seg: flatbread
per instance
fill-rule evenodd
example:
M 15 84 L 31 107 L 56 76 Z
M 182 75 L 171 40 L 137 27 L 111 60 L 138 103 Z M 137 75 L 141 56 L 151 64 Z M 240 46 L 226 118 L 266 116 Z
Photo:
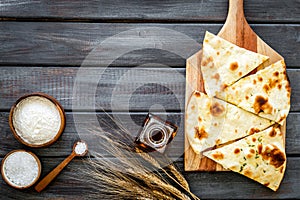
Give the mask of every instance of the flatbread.
M 241 79 L 237 82 L 231 86 L 225 88 L 223 92 L 217 94 L 217 97 L 236 105 L 241 108 L 256 114 L 260 116 L 274 121 L 282 125 L 288 114 L 290 109 L 290 102 L 291 90 L 288 79 L 286 73 L 286 67 L 283 59 L 261 70 L 254 74 Z
M 204 81 L 205 91 L 210 96 L 215 96 L 217 91 L 222 91 L 223 88 L 230 85 L 234 83 L 241 78 L 249 73 L 261 64 L 266 61 L 269 57 L 247 50 L 225 40 L 220 37 L 216 36 L 212 33 L 206 32 L 203 44 L 202 52 L 203 50 L 201 65 L 201 69 Z
M 286 157 L 284 145 L 283 140 L 283 134 L 278 127 L 269 127 L 267 130 L 246 137 L 238 141 L 214 150 L 206 152 L 204 152 L 204 155 L 222 165 L 223 167 L 246 176 L 266 186 L 275 191 L 277 190 L 283 178 L 286 167 Z
M 187 106 L 186 113 L 186 119 L 185 130 L 188 140 L 194 151 L 198 154 L 208 148 L 218 145 L 258 132 L 267 128 L 274 124 L 274 122 L 260 117 L 223 101 L 218 99 L 209 97 L 206 94 L 196 91 L 192 95 Z

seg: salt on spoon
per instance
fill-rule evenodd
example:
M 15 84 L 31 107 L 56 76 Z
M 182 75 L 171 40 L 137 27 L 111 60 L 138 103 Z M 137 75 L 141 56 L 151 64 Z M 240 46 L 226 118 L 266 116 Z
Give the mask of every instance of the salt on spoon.
M 62 170 L 65 166 L 67 166 L 72 159 L 77 156 L 85 156 L 88 151 L 88 147 L 86 142 L 81 140 L 74 143 L 72 153 L 63 161 L 47 175 L 35 186 L 35 190 L 38 192 L 41 192 Z

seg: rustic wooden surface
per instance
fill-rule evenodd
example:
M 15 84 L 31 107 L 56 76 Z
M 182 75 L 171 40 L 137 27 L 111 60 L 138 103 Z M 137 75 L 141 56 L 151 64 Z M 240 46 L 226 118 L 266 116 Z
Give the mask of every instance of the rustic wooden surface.
M 87 55 L 97 44 L 114 35 L 133 28 L 144 28 L 153 27 L 166 28 L 180 32 L 201 43 L 206 30 L 217 34 L 225 20 L 228 4 L 227 0 L 207 1 L 155 1 L 125 2 L 117 0 L 109 1 L 68 1 L 2 0 L 0 4 L 0 115 L 0 157 L 2 158 L 11 150 L 25 148 L 13 138 L 8 125 L 8 116 L 10 107 L 17 98 L 26 93 L 40 91 L 52 95 L 62 103 L 67 113 L 67 125 L 65 131 L 56 143 L 45 149 L 30 149 L 38 155 L 43 163 L 43 177 L 70 153 L 74 141 L 78 138 L 73 118 L 74 113 L 83 117 L 82 125 L 89 124 L 93 110 L 89 109 L 72 111 L 73 89 L 77 71 Z M 300 119 L 300 66 L 299 62 L 300 40 L 300 0 L 281 1 L 277 0 L 257 1 L 245 0 L 245 15 L 254 31 L 268 44 L 279 52 L 286 60 L 292 88 L 292 102 L 291 111 L 287 121 L 286 148 L 288 159 L 286 174 L 279 190 L 274 192 L 238 174 L 230 172 L 212 173 L 200 172 L 184 172 L 193 192 L 203 199 L 245 199 L 280 198 L 285 199 L 300 198 L 300 127 L 299 123 Z M 176 162 L 182 171 L 184 147 L 183 126 L 181 120 L 184 115 L 182 107 L 185 101 L 185 59 L 171 52 L 155 49 L 155 47 L 167 43 L 166 39 L 161 41 L 154 41 L 153 48 L 137 50 L 125 54 L 115 60 L 105 72 L 105 76 L 98 84 L 96 95 L 97 115 L 99 119 L 109 121 L 107 115 L 102 112 L 102 108 L 116 116 L 130 115 L 135 124 L 141 124 L 149 109 L 155 113 L 160 114 L 180 126 L 178 134 L 168 150 L 169 154 L 178 160 Z M 11 188 L 1 180 L 0 185 L 0 199 L 83 199 L 89 191 L 88 183 L 73 178 L 80 174 L 84 160 L 77 158 L 40 194 L 32 189 L 21 191 Z M 111 97 L 115 88 L 120 86 L 118 81 L 126 73 L 133 81 L 122 82 L 122 90 L 118 91 L 121 97 L 118 112 L 114 113 L 111 107 Z M 174 48 L 185 47 L 187 57 L 200 49 L 186 44 L 184 40 L 177 38 Z M 149 73 L 154 73 L 163 84 L 155 84 L 144 81 Z M 124 41 L 123 45 L 136 46 L 136 40 Z M 135 135 L 137 127 L 129 125 L 128 129 Z M 111 49 L 119 49 L 119 43 L 111 43 Z M 158 67 L 152 63 L 159 63 L 169 68 Z M 134 73 L 130 73 L 135 66 L 141 66 Z M 152 107 L 155 103 L 161 105 Z M 83 84 L 89 84 L 89 80 Z M 173 88 L 172 92 L 167 88 Z M 124 100 L 130 99 L 129 103 Z

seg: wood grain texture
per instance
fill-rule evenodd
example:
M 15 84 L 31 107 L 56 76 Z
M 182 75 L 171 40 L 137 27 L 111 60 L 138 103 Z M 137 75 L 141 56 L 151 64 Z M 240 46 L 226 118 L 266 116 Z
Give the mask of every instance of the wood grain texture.
M 187 90 L 191 90 L 196 80 L 186 85 L 185 80 L 185 74 L 192 74 L 188 72 L 189 68 L 161 68 L 150 66 L 142 68 L 118 67 L 110 67 L 106 70 L 102 79 L 98 84 L 98 89 L 96 93 L 96 109 L 104 109 L 107 111 L 111 110 L 111 101 L 114 88 L 118 88 L 123 85 L 123 90 L 118 90 L 118 94 L 122 97 L 120 100 L 119 111 L 126 111 L 129 109 L 125 107 L 128 103 L 124 100 L 129 98 L 130 111 L 147 111 L 150 109 L 158 112 L 160 108 L 151 105 L 157 104 L 161 105 L 166 111 L 179 111 L 183 110 L 185 99 L 185 88 L 187 85 Z M 25 94 L 40 91 L 48 94 L 56 98 L 66 110 L 72 110 L 72 100 L 74 83 L 79 67 L 74 67 L 12 67 L 4 66 L 0 68 L 0 87 L 5 89 L 0 90 L 0 109 L 8 111 L 15 101 L 21 96 Z M 300 97 L 300 70 L 288 68 L 287 73 L 290 80 L 292 89 L 291 104 L 291 112 L 300 111 L 300 103 L 298 100 Z M 159 84 L 155 84 L 149 85 L 145 78 L 149 73 L 155 75 Z M 121 83 L 117 83 L 126 73 L 129 79 Z M 82 84 L 90 85 L 92 81 L 88 79 Z M 136 79 L 133 84 L 131 79 Z M 92 93 L 87 96 L 92 96 Z
M 225 23 L 217 35 L 222 38 L 238 46 L 254 52 L 257 52 L 269 56 L 269 60 L 262 65 L 267 66 L 280 60 L 284 60 L 284 58 L 263 41 L 252 29 L 245 18 L 243 0 L 229 0 L 229 4 L 228 15 L 226 19 Z M 225 171 L 222 166 L 215 162 L 205 157 L 201 154 L 196 154 L 190 145 L 186 135 L 185 142 L 185 149 L 188 149 L 185 153 L 185 171 Z M 205 92 L 202 85 L 204 84 L 201 78 L 201 58 L 202 60 L 201 49 L 199 52 L 193 55 L 187 59 L 187 71 L 186 80 L 187 84 L 186 95 L 186 101 L 188 101 L 191 96 L 193 91 L 197 90 L 201 92 Z M 281 130 L 285 135 L 286 129 L 286 125 L 281 126 Z M 191 88 L 188 88 L 192 82 Z M 201 86 L 197 86 L 198 83 Z M 187 133 L 188 130 L 184 131 Z M 196 82 L 194 82 L 196 78 Z
M 41 192 L 42 191 L 58 176 L 61 172 L 76 156 L 76 154 L 74 150 L 68 157 L 67 157 L 59 164 L 44 177 L 36 184 L 34 188 L 37 192 Z
M 263 66 L 268 66 L 271 64 L 284 59 L 281 55 L 274 50 L 259 37 L 252 29 L 248 23 L 245 17 L 244 12 L 243 0 L 233 0 L 235 1 L 230 0 L 229 3 L 228 17 L 227 17 L 224 25 L 218 34 L 221 37 L 239 46 L 254 52 L 257 52 L 261 54 L 269 56 L 269 60 L 264 63 Z
M 30 150 L 42 157 L 51 157 L 54 159 L 57 157 L 67 157 L 71 152 L 74 142 L 79 139 L 83 139 L 87 140 L 90 150 L 93 150 L 94 147 L 99 146 L 100 142 L 97 140 L 93 140 L 94 136 L 87 132 L 87 134 L 78 134 L 76 125 L 80 127 L 88 127 L 92 122 L 94 113 L 81 113 L 67 112 L 67 121 L 65 130 L 57 142 L 50 146 L 51 147 L 37 149 L 29 148 L 16 141 L 8 126 L 8 112 L 0 112 L 0 128 L 1 132 L 0 137 L 1 142 L 0 157 L 4 157 L 11 150 L 23 148 Z M 288 156 L 300 156 L 300 138 L 298 137 L 300 133 L 300 126 L 299 122 L 300 118 L 300 113 L 290 113 L 287 120 L 286 153 L 287 151 Z M 177 134 L 173 141 L 168 148 L 168 153 L 171 157 L 178 158 L 182 156 L 185 151 L 183 147 L 184 140 L 183 125 L 183 114 L 179 113 L 165 113 L 153 112 L 155 113 L 171 122 L 172 122 L 179 126 L 179 129 Z M 117 119 L 122 119 L 122 124 L 131 133 L 133 138 L 135 138 L 148 112 L 132 113 L 127 113 L 116 113 L 112 116 Z M 113 123 L 108 115 L 104 113 L 97 113 L 97 117 L 99 121 L 100 125 L 99 125 L 103 130 L 108 132 L 112 130 L 108 124 L 113 124 Z M 81 115 L 82 120 L 79 124 L 75 124 L 74 117 L 73 115 Z M 99 152 L 103 152 L 99 148 Z
M 37 149 L 29 148 L 16 141 L 8 126 L 8 113 L 4 112 L 0 112 L 0 126 L 1 130 L 0 139 L 2 139 L 0 153 L 0 157 L 4 157 L 8 152 L 14 149 L 24 148 L 32 150 L 35 153 L 43 157 L 57 157 L 68 156 L 72 149 L 74 142 L 80 139 L 85 140 L 88 144 L 89 150 L 94 151 L 98 151 L 107 155 L 101 147 L 101 140 L 96 135 L 102 133 L 98 131 L 91 132 L 86 129 L 91 129 L 95 130 L 99 127 L 106 132 L 112 132 L 112 130 L 118 130 L 121 128 L 115 124 L 107 114 L 103 113 L 67 112 L 66 119 L 66 126 L 65 130 L 57 142 L 47 148 L 41 148 Z M 184 149 L 183 145 L 183 123 L 183 115 L 180 113 L 158 113 L 154 112 L 163 118 L 179 126 L 178 132 L 175 138 L 170 145 L 167 152 L 173 157 L 179 158 L 183 153 Z M 112 117 L 113 117 L 117 120 L 130 132 L 133 139 L 137 136 L 140 129 L 147 114 L 147 112 L 141 112 L 139 113 L 110 113 Z M 93 129 L 93 118 L 95 114 L 99 123 Z M 74 120 L 74 115 L 80 115 L 80 122 Z M 78 127 L 80 127 L 80 131 L 84 127 L 87 131 L 84 133 L 78 131 Z
M 111 1 L 99 0 L 101 1 L 93 0 L 84 1 L 82 0 L 73 0 L 49 1 L 43 0 L 39 1 L 33 0 L 21 0 L 17 1 L 4 1 L 1 5 L 1 17 L 24 18 L 30 18 L 39 19 L 44 18 L 48 19 L 93 20 L 122 20 L 127 21 L 131 20 L 154 21 L 159 21 L 163 20 L 168 22 L 177 21 L 188 22 L 211 21 L 224 21 L 226 17 L 226 13 L 228 4 L 227 0 L 204 1 L 188 0 L 183 2 L 179 0 L 173 0 L 161 1 L 157 0 L 139 1 L 127 1 L 115 0 Z M 299 22 L 299 1 L 295 0 L 278 1 L 268 0 L 263 1 L 255 0 L 245 0 L 245 12 L 249 21 L 254 22 Z M 268 7 L 268 12 L 264 9 Z
M 102 60 L 102 64 L 106 66 L 112 58 L 114 60 L 112 66 L 138 66 L 147 63 L 158 63 L 170 66 L 185 66 L 185 60 L 199 50 L 206 30 L 216 34 L 220 30 L 221 24 L 182 24 L 136 23 L 132 24 L 116 23 L 69 23 L 47 22 L 43 23 L 27 22 L 0 22 L 0 28 L 1 32 L 0 39 L 1 46 L 0 53 L 0 65 L 21 65 L 23 64 L 28 65 L 32 64 L 37 65 L 81 65 L 88 54 L 103 41 L 122 32 L 136 28 L 145 29 L 153 27 L 160 28 L 164 28 L 181 33 L 194 40 L 199 43 L 198 50 L 192 43 L 187 43 L 186 39 L 182 38 L 167 37 L 163 31 L 161 35 L 158 34 L 156 40 L 150 39 L 154 37 L 148 31 L 136 31 L 136 33 L 128 36 L 125 41 L 120 35 L 119 40 L 110 43 L 110 48 L 103 50 L 109 53 Z M 292 67 L 299 66 L 297 59 L 297 55 L 299 51 L 299 42 L 300 24 L 276 24 L 272 25 L 264 24 L 255 24 L 251 26 L 256 33 L 267 43 L 274 49 L 278 50 L 280 54 L 286 59 L 286 65 Z M 116 52 L 123 45 L 129 49 L 133 49 L 138 46 L 144 46 L 139 42 L 143 39 L 148 39 L 150 48 L 132 51 L 125 54 L 118 58 Z M 179 48 L 187 55 L 183 58 L 170 52 Z M 159 48 L 171 43 L 169 51 L 159 50 Z
M 233 172 L 213 173 L 185 172 L 184 175 L 189 182 L 191 189 L 199 198 L 204 199 L 259 199 L 263 198 L 272 199 L 298 199 L 300 195 L 298 188 L 300 180 L 300 159 L 292 157 L 288 160 L 286 173 L 281 186 L 279 190 L 275 193 L 271 190 L 245 177 Z M 25 191 L 14 190 L 2 181 L 0 183 L 0 193 L 5 196 L 6 200 L 22 199 L 27 200 L 36 200 L 71 199 L 80 200 L 88 197 L 89 193 L 92 192 L 88 182 L 81 170 L 85 169 L 85 160 L 76 157 L 47 188 L 48 189 L 40 193 L 35 192 L 32 188 Z M 60 158 L 55 159 L 51 158 L 42 158 L 41 162 L 43 166 L 42 177 L 44 176 L 60 162 L 64 159 Z M 175 163 L 182 172 L 183 168 L 183 164 L 182 159 L 178 159 Z
M 30 149 L 40 157 L 43 167 L 42 178 L 69 154 L 74 142 L 79 138 L 73 116 L 77 114 L 84 117 L 79 127 L 91 124 L 92 110 L 72 111 L 73 84 L 80 65 L 91 50 L 106 39 L 119 33 L 134 28 L 158 27 L 178 31 L 201 43 L 206 29 L 217 34 L 226 18 L 228 0 L 205 1 L 189 0 L 185 1 L 173 0 L 160 1 L 156 0 L 142 1 L 65 0 L 57 1 L 35 0 L 2 0 L 0 4 L 0 139 L 0 158 L 13 149 L 26 148 L 14 139 L 9 129 L 8 122 L 9 108 L 17 98 L 26 93 L 40 91 L 50 94 L 59 100 L 67 110 L 67 125 L 65 131 L 56 143 L 47 148 L 39 149 Z M 286 145 L 288 155 L 287 172 L 279 191 L 275 193 L 259 184 L 232 172 L 215 173 L 183 172 L 193 191 L 202 199 L 250 199 L 273 198 L 299 199 L 299 168 L 300 142 L 299 138 L 300 100 L 299 41 L 300 25 L 299 0 L 273 1 L 245 0 L 245 15 L 254 31 L 268 44 L 286 58 L 292 89 L 292 112 L 288 118 Z M 115 87 L 125 86 L 119 90 L 122 104 L 115 116 L 120 117 L 135 137 L 138 126 L 129 123 L 141 124 L 150 108 L 160 114 L 166 109 L 167 119 L 177 124 L 181 127 L 169 150 L 170 155 L 182 156 L 184 139 L 181 121 L 185 113 L 179 106 L 185 104 L 185 82 L 176 74 L 185 75 L 185 59 L 166 51 L 156 49 L 171 40 L 163 39 L 152 41 L 152 48 L 133 51 L 125 54 L 115 60 L 99 83 L 97 93 L 97 104 L 107 111 L 111 110 L 111 95 Z M 32 189 L 21 191 L 13 189 L 0 180 L 0 199 L 37 199 L 58 200 L 71 199 L 80 200 L 86 198 L 91 191 L 86 179 L 74 180 L 84 167 L 83 160 L 75 158 L 49 186 L 46 190 L 38 194 Z M 182 52 L 190 56 L 200 49 L 200 44 L 196 49 L 186 43 L 184 39 L 171 37 L 172 41 L 176 40 L 172 49 L 183 48 Z M 132 36 L 127 41 L 111 43 L 111 48 L 105 49 L 108 53 L 106 61 L 117 54 L 109 53 L 121 46 L 135 47 L 138 43 Z M 158 80 L 175 89 L 172 93 L 160 84 L 152 84 L 142 79 L 147 76 L 142 73 L 154 70 L 158 75 Z M 158 63 L 175 68 L 165 68 L 149 65 L 135 73 L 128 73 L 131 80 L 118 85 L 117 81 L 134 68 L 149 63 Z M 104 113 L 99 112 L 96 117 L 101 121 L 111 122 Z M 124 99 L 130 97 L 130 113 L 124 105 Z M 182 173 L 184 170 L 182 157 L 177 162 Z M 137 36 L 148 38 L 147 32 L 136 32 Z M 90 141 L 91 146 L 98 145 L 97 141 Z M 136 88 L 140 84 L 145 84 L 144 87 Z M 123 115 L 131 117 L 124 120 Z M 85 84 L 92 84 L 88 79 Z M 130 91 L 135 90 L 134 96 Z M 107 132 L 112 129 L 104 128 Z M 151 106 L 157 104 L 164 106 Z M 173 98 L 175 93 L 178 98 Z

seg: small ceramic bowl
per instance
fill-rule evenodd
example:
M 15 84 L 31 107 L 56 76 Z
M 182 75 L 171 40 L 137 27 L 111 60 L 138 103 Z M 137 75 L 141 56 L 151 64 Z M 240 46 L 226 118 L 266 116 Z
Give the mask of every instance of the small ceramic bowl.
M 55 142 L 59 138 L 63 131 L 65 127 L 65 115 L 64 110 L 60 103 L 53 97 L 43 93 L 32 93 L 23 96 L 18 99 L 11 108 L 9 118 L 9 125 L 12 132 L 14 136 L 18 141 L 27 146 L 35 148 L 45 147 L 49 146 Z M 40 110 L 45 109 L 50 111 L 50 115 L 49 113 L 48 116 L 46 110 L 44 113 Z M 51 130 L 54 126 L 55 131 Z
M 25 189 L 30 187 L 35 184 L 40 177 L 42 168 L 41 163 L 39 159 L 34 153 L 24 150 L 14 150 L 10 152 L 3 158 L 1 166 L 1 172 L 3 180 L 9 185 L 14 188 L 19 189 Z M 33 166 L 28 166 L 29 164 L 33 164 Z M 17 164 L 21 164 L 18 167 Z M 7 168 L 12 167 L 9 169 Z M 28 164 L 27 166 L 25 165 Z

